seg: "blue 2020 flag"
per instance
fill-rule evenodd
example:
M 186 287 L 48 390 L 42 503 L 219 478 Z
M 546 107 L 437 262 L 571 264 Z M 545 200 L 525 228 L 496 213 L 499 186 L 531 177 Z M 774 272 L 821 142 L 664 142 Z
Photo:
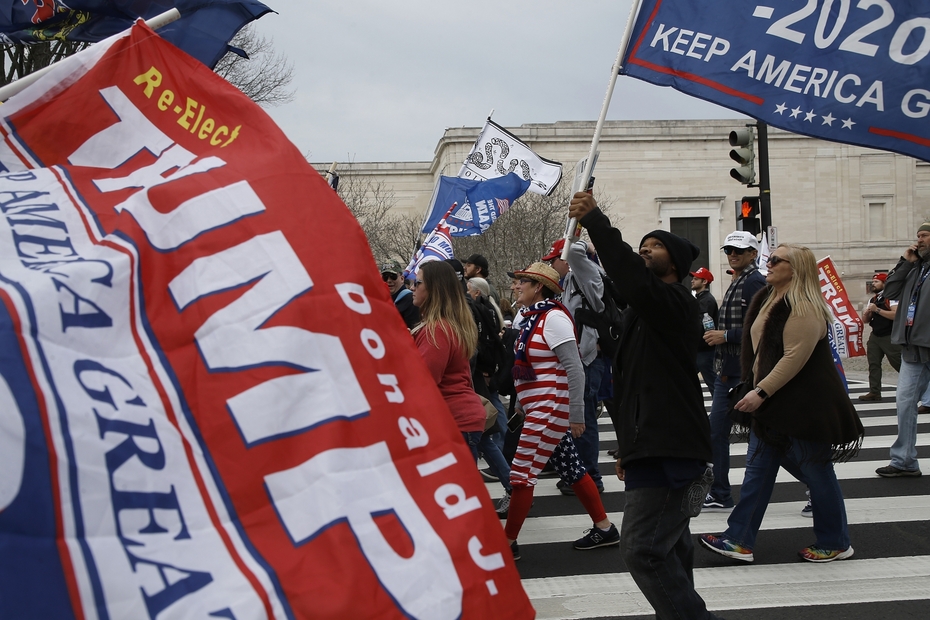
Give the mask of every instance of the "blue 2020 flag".
M 930 0 L 895 2 L 888 0 L 811 0 L 752 2 L 737 0 L 643 0 L 620 72 L 659 85 L 669 86 L 686 93 L 731 108 L 785 130 L 828 140 L 888 150 L 930 161 Z
M 149 19 L 176 7 L 181 14 L 180 19 L 157 30 L 160 36 L 212 68 L 229 49 L 228 43 L 243 26 L 272 10 L 256 0 L 67 0 L 66 4 L 58 0 L 0 0 L 0 42 L 28 44 L 57 39 L 94 43 L 129 28 L 137 18 Z
M 515 200 L 524 194 L 530 186 L 531 181 L 525 180 L 515 173 L 510 173 L 504 176 L 481 181 L 456 177 L 441 176 L 439 185 L 435 193 L 432 209 L 422 229 L 422 233 L 428 233 L 436 228 L 444 216 L 452 236 L 469 236 L 481 234 L 501 215 L 508 210 Z M 455 208 L 448 212 L 454 203 Z

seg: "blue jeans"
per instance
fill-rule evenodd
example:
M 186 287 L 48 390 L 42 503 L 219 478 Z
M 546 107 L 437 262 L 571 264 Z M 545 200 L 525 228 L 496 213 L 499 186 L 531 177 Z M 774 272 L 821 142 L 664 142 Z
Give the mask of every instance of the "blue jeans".
M 716 375 L 713 369 L 715 351 L 712 349 L 708 351 L 699 351 L 697 354 L 697 367 L 700 374 L 707 387 L 710 394 L 713 395 L 715 389 Z
M 906 361 L 902 355 L 896 394 L 898 435 L 890 450 L 891 465 L 902 470 L 914 471 L 919 469 L 916 446 L 917 428 L 917 401 L 927 387 L 930 376 L 930 364 Z
M 473 432 L 461 432 L 463 439 L 470 450 L 476 464 L 477 464 L 478 454 L 478 446 L 481 439 L 482 433 L 481 431 L 475 431 Z
M 729 378 L 724 382 L 718 375 L 715 379 L 710 417 L 711 438 L 713 461 L 714 481 L 710 494 L 718 501 L 729 507 L 733 505 L 730 483 L 728 478 L 730 461 L 729 449 L 730 443 L 729 439 L 732 423 L 727 414 L 729 409 L 728 400 L 728 391 L 739 383 L 739 378 L 735 377 Z
M 499 480 L 506 491 L 511 491 L 511 486 L 509 481 L 510 475 L 510 468 L 501 450 L 502 440 L 500 433 L 492 429 L 493 432 L 489 431 L 482 434 L 478 447 L 478 452 L 483 456 L 491 471 Z
M 610 359 L 599 353 L 591 364 L 585 367 L 585 396 L 584 400 L 585 414 L 585 430 L 583 434 L 574 440 L 577 449 L 584 465 L 591 477 L 599 488 L 604 487 L 598 467 L 599 445 L 599 436 L 597 418 L 597 406 L 602 383 L 611 371 Z
M 655 611 L 657 618 L 716 619 L 708 610 L 703 600 L 694 590 L 693 569 L 694 550 L 689 527 L 690 518 L 682 512 L 682 504 L 688 485 L 679 488 L 653 487 L 630 489 L 625 492 L 625 505 L 621 529 L 621 555 L 636 584 Z
M 775 449 L 762 443 L 753 432 L 750 436 L 745 474 L 740 491 L 740 500 L 728 519 L 728 527 L 722 536 L 749 549 L 755 548 L 756 538 L 773 491 L 778 470 L 784 461 L 792 461 L 810 490 L 810 497 L 814 507 L 813 524 L 816 546 L 828 550 L 846 550 L 850 544 L 844 500 L 832 463 L 814 463 L 802 460 L 804 455 L 816 454 L 826 458 L 830 453 L 830 444 L 819 444 L 791 438 L 790 447 L 785 455 L 779 455 Z

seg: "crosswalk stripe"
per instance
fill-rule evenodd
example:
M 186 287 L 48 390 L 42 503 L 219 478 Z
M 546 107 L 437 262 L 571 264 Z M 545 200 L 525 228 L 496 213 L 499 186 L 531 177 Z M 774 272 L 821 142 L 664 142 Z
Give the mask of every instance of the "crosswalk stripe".
M 923 521 L 930 513 L 930 496 L 917 496 L 846 499 L 847 520 L 850 525 L 860 524 Z M 591 527 L 591 519 L 585 514 L 529 518 L 520 533 L 520 546 L 525 545 L 574 541 L 579 538 L 584 530 Z M 812 519 L 801 515 L 800 511 L 807 501 L 802 493 L 797 502 L 769 503 L 761 528 L 763 531 L 808 527 L 812 526 Z M 703 512 L 700 516 L 691 520 L 690 527 L 692 534 L 719 533 L 726 530 L 729 512 Z M 608 513 L 608 517 L 619 527 L 622 522 L 623 512 Z
M 796 563 L 759 566 L 737 566 L 694 569 L 695 588 L 712 611 L 771 608 L 925 599 L 930 591 L 930 555 L 891 558 L 853 559 L 822 565 Z M 603 574 L 529 579 L 523 581 L 525 590 L 533 602 L 539 620 L 651 615 L 653 611 L 628 573 Z
M 862 445 L 862 449 L 889 448 L 895 439 L 895 435 L 873 435 L 871 436 L 867 433 Z M 730 444 L 730 456 L 746 456 L 748 449 L 748 443 L 744 442 Z M 917 447 L 930 446 L 930 433 L 918 433 L 917 438 Z M 612 469 L 615 459 L 607 455 L 606 449 L 599 452 L 599 463 L 609 464 Z M 606 433 L 601 433 L 601 441 L 607 441 Z
M 792 561 L 794 549 L 784 550 L 778 539 L 794 540 L 798 532 L 811 531 L 814 522 L 800 513 L 806 501 L 802 485 L 783 469 L 776 478 L 776 489 L 762 524 L 769 550 L 752 565 L 699 562 L 694 574 L 696 587 L 710 610 L 732 617 L 732 610 L 767 609 L 770 617 L 795 615 L 803 608 L 823 609 L 824 618 L 844 617 L 858 603 L 908 605 L 907 609 L 924 609 L 930 602 L 930 557 L 925 539 L 930 521 L 930 499 L 924 479 L 885 480 L 875 474 L 875 469 L 888 464 L 887 450 L 895 440 L 897 421 L 893 386 L 883 386 L 883 402 L 860 402 L 857 397 L 869 390 L 866 382 L 850 380 L 850 395 L 867 432 L 857 461 L 835 465 L 837 478 L 844 482 L 846 512 L 858 558 L 820 565 Z M 542 500 L 523 526 L 519 541 L 524 550 L 523 584 L 540 619 L 583 619 L 651 616 L 655 613 L 627 572 L 610 572 L 623 565 L 616 548 L 596 556 L 577 557 L 570 544 L 592 525 L 577 500 L 561 497 L 554 478 L 542 478 L 533 495 Z M 617 438 L 608 416 L 598 419 L 598 430 L 602 448 L 598 456 L 605 487 L 604 501 L 612 521 L 620 527 L 623 485 L 612 472 L 615 461 L 605 452 Z M 692 535 L 725 531 L 729 511 L 703 513 L 689 522 Z M 729 445 L 731 457 L 730 481 L 737 488 L 745 473 L 746 441 Z M 876 546 L 876 532 L 886 530 L 908 540 Z M 927 456 L 930 432 L 919 432 L 916 439 L 921 456 Z M 495 500 L 504 493 L 499 482 L 486 483 L 486 489 Z M 929 431 L 930 416 L 918 417 L 918 431 Z M 536 559 L 554 555 L 550 564 Z M 705 405 L 710 408 L 710 395 L 705 393 Z M 874 557 L 902 553 L 911 555 Z
M 864 478 L 873 478 L 878 479 L 875 470 L 888 464 L 888 459 L 872 461 L 855 461 L 844 463 L 839 463 L 834 466 L 837 478 L 841 480 Z M 541 479 L 533 492 L 535 497 L 544 497 L 561 495 L 560 491 L 556 488 L 554 479 Z M 604 485 L 605 492 L 620 492 L 624 490 L 624 483 L 618 479 L 613 474 L 609 475 L 602 471 L 602 481 Z M 492 498 L 497 499 L 503 495 L 503 488 L 498 482 L 489 482 L 485 484 Z M 745 468 L 731 467 L 729 473 L 730 483 L 737 484 L 743 479 Z M 776 478 L 776 483 L 791 482 L 797 480 L 782 468 Z

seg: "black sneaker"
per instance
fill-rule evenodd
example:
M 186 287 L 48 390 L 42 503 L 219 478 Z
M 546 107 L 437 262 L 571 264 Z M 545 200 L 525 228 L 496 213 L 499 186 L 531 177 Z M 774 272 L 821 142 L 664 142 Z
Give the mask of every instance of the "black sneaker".
M 517 541 L 511 542 L 510 548 L 513 556 L 513 560 L 516 561 L 520 560 L 521 558 L 519 547 Z
M 495 482 L 499 481 L 499 478 L 491 472 L 490 468 L 486 468 L 484 469 L 480 469 L 479 472 L 484 480 L 484 481 L 489 482 Z
M 567 496 L 574 496 L 575 492 L 571 485 L 566 483 L 561 479 L 557 481 L 556 486 L 560 493 Z
M 507 491 L 504 496 L 502 496 L 498 503 L 496 507 L 496 513 L 499 519 L 506 519 L 509 511 L 509 507 L 511 498 L 511 492 Z
M 608 531 L 603 531 L 596 527 L 586 530 L 585 535 L 573 543 L 573 548 L 581 550 L 587 550 L 601 547 L 617 545 L 620 543 L 620 535 L 615 525 L 612 523 Z
M 878 475 L 886 478 L 895 477 L 919 477 L 923 474 L 919 469 L 915 470 L 908 470 L 900 469 L 891 465 L 881 467 L 875 470 Z
M 810 498 L 810 492 L 809 490 L 806 492 L 808 497 L 806 505 L 802 508 L 801 515 L 807 517 L 813 517 L 812 501 Z
M 712 494 L 708 494 L 705 499 L 702 510 L 705 512 L 723 512 L 732 510 L 734 506 L 732 499 L 728 504 L 717 500 Z

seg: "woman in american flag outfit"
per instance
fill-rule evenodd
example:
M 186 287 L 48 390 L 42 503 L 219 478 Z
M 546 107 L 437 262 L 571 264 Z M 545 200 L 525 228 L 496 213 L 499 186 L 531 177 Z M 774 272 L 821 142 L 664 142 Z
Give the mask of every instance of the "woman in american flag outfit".
M 515 559 L 520 557 L 517 537 L 532 504 L 534 488 L 541 470 L 550 459 L 561 479 L 572 488 L 592 519 L 593 527 L 580 539 L 573 543 L 574 548 L 583 550 L 619 544 L 619 532 L 607 517 L 596 486 L 582 464 L 572 439 L 584 433 L 584 371 L 578 350 L 574 325 L 569 311 L 555 298 L 561 291 L 558 273 L 549 265 L 539 262 L 514 273 L 516 301 L 523 305 L 521 333 L 517 341 L 513 374 L 518 398 L 526 417 L 511 471 L 510 480 L 512 491 L 505 531 Z

